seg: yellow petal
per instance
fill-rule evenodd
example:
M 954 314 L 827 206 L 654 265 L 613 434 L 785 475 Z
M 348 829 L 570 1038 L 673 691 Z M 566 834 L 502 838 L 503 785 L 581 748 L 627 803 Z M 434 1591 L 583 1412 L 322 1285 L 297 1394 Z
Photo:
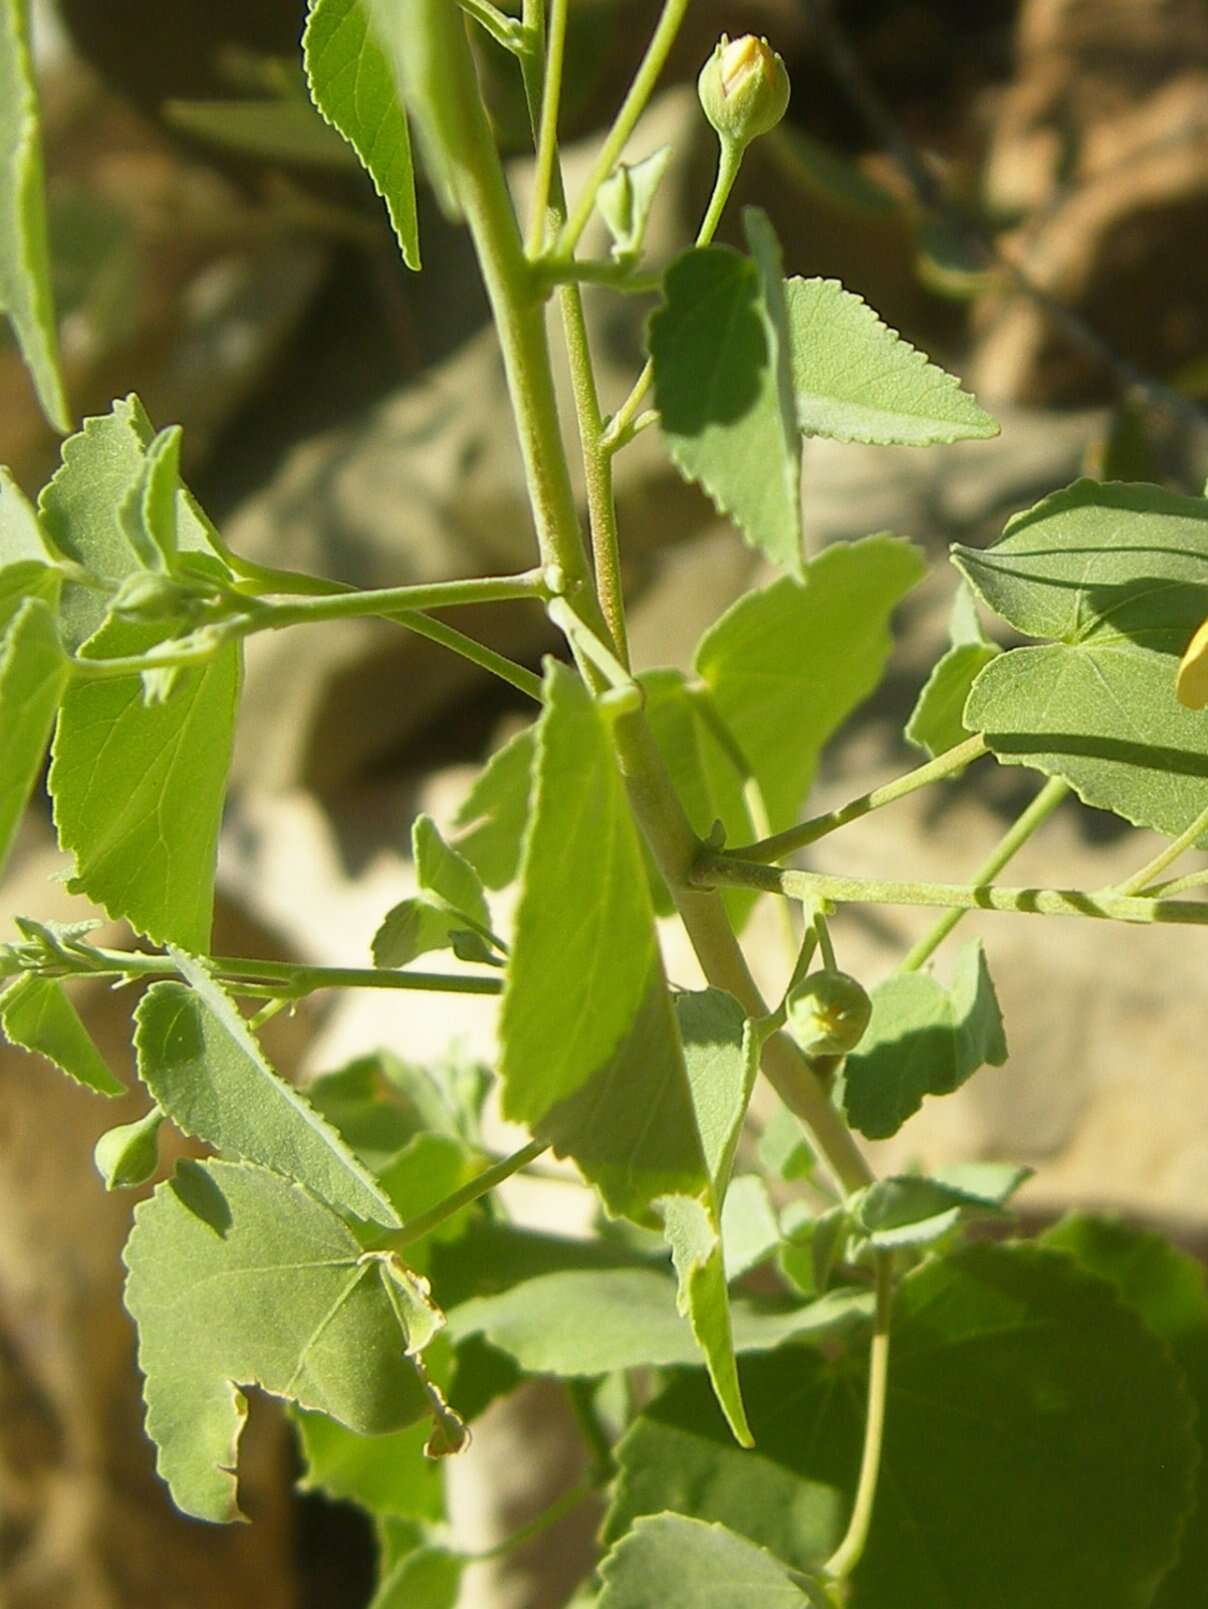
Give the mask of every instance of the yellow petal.
M 1208 705 L 1208 620 L 1205 620 L 1196 631 L 1189 644 L 1180 663 L 1176 679 L 1176 695 L 1180 703 L 1190 709 L 1199 710 Z

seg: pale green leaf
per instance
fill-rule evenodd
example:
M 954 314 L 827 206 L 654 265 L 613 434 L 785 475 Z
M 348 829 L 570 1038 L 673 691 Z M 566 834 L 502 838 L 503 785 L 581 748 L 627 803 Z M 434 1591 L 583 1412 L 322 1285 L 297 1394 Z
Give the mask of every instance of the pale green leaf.
M 925 1096 L 951 1093 L 983 1065 L 1002 1066 L 1007 1055 L 1001 1015 L 981 944 L 965 945 L 956 958 L 951 985 L 946 987 L 928 974 L 915 972 L 895 974 L 872 989 L 873 1010 L 869 1026 L 857 1049 L 847 1056 L 842 1075 L 844 1107 L 851 1125 L 870 1138 L 888 1138 L 920 1107 Z
M 35 510 L 17 484 L 8 468 L 0 465 L 0 571 L 24 561 L 34 561 L 44 565 L 54 562 L 55 556 L 48 546 Z
M 833 280 L 795 278 L 786 282 L 785 291 L 791 335 L 792 377 L 799 427 L 804 434 L 846 441 L 920 446 L 995 436 L 1000 428 L 951 377 L 884 324 L 864 301 Z
M 852 1580 L 852 1599 L 863 1609 L 1040 1609 L 1134 1609 L 1151 1601 L 1159 1578 L 1174 1558 L 1195 1472 L 1190 1406 L 1169 1350 L 1111 1290 L 1058 1253 L 1029 1247 L 984 1244 L 930 1260 L 904 1279 L 897 1294 L 880 1479 L 867 1547 Z M 863 1340 L 824 1353 L 797 1345 L 741 1361 L 741 1378 L 758 1450 L 754 1457 L 735 1447 L 700 1375 L 681 1377 L 644 1410 L 618 1448 L 620 1471 L 604 1540 L 616 1541 L 643 1515 L 688 1509 L 696 1520 L 729 1526 L 798 1570 L 818 1569 L 846 1528 L 860 1462 L 868 1376 Z
M 451 947 L 455 933 L 468 927 L 464 917 L 423 896 L 411 896 L 395 905 L 383 919 L 372 940 L 372 953 L 375 966 L 386 969 L 403 967 L 420 955 Z
M 619 259 L 636 258 L 641 252 L 650 215 L 658 189 L 672 156 L 671 146 L 663 146 L 635 164 L 620 163 L 600 186 L 596 198 L 596 206 L 613 239 L 613 256 Z
M 675 1004 L 696 1121 L 715 1198 L 719 1203 L 725 1196 L 738 1139 L 758 1069 L 759 1046 L 740 1005 L 729 993 L 711 988 L 700 992 L 679 994 Z
M 745 539 L 795 575 L 801 574 L 800 444 L 791 421 L 785 419 L 778 275 L 770 307 L 767 272 L 758 263 L 726 247 L 709 246 L 690 250 L 671 265 L 664 278 L 664 303 L 651 318 L 649 343 L 660 424 L 673 461 L 686 478 L 702 485 L 720 512 L 732 517 Z M 775 248 L 761 238 L 761 255 L 766 259 Z
M 1172 836 L 1181 833 L 1202 810 L 1208 793 L 1208 721 L 1177 702 L 1174 687 L 1179 658 L 1208 610 L 1208 503 L 1148 485 L 1104 485 L 1082 480 L 1008 522 L 1003 539 L 987 552 L 954 548 L 954 560 L 986 603 L 1024 634 L 1056 641 L 1003 654 L 983 670 L 969 697 L 964 717 L 1004 763 L 1023 764 L 1066 779 L 1087 803 Z
M 149 569 L 166 572 L 172 568 L 177 548 L 177 500 L 180 489 L 179 469 L 181 441 L 181 427 L 174 426 L 158 433 L 148 445 L 139 474 L 128 490 L 119 509 L 121 528 L 139 564 Z
M 971 735 L 971 729 L 964 724 L 964 712 L 970 689 L 978 675 L 1000 653 L 996 646 L 988 644 L 962 644 L 948 649 L 933 668 L 919 696 L 905 729 L 906 739 L 934 758 L 945 753 Z
M 348 145 L 304 100 L 292 97 L 275 99 L 167 100 L 161 107 L 163 117 L 175 128 L 220 146 L 273 162 L 311 165 L 322 168 L 341 169 L 356 166 L 356 159 Z
M 158 1447 L 157 1466 L 182 1511 L 211 1521 L 237 1519 L 234 1467 L 246 1406 L 241 1387 L 253 1385 L 325 1414 L 366 1435 L 395 1431 L 425 1418 L 433 1406 L 414 1360 L 390 1290 L 389 1259 L 366 1254 L 344 1222 L 299 1186 L 257 1167 L 214 1161 L 186 1163 L 135 1212 L 135 1226 L 126 1249 L 126 1303 L 139 1328 L 139 1365 L 145 1377 L 148 1434 Z
M 311 95 L 320 113 L 352 146 L 385 204 L 407 267 L 419 270 L 420 258 L 413 165 L 406 119 L 391 64 L 377 40 L 365 0 L 313 0 L 303 37 L 304 64 Z
M 26 973 L 0 995 L 0 1029 L 11 1043 L 42 1056 L 79 1084 L 99 1094 L 112 1097 L 126 1093 L 125 1087 L 110 1071 L 61 984 L 55 979 Z
M 516 1359 L 525 1371 L 571 1377 L 592 1376 L 632 1367 L 667 1367 L 700 1364 L 701 1357 L 690 1328 L 677 1310 L 675 1281 L 652 1268 L 570 1268 L 521 1281 L 500 1294 L 474 1297 L 449 1309 L 448 1333 L 455 1342 L 477 1333 Z M 735 1349 L 740 1353 L 766 1351 L 792 1340 L 828 1340 L 853 1327 L 862 1328 L 872 1309 L 868 1292 L 837 1290 L 808 1305 L 762 1304 L 737 1296 L 731 1305 Z
M 760 783 L 773 832 L 791 826 L 812 781 L 820 751 L 830 736 L 879 683 L 891 646 L 888 625 L 892 611 L 925 571 L 919 550 L 899 538 L 884 535 L 828 548 L 806 568 L 804 585 L 786 577 L 741 599 L 708 630 L 698 645 L 695 663 L 718 713 Z
M 458 850 L 475 868 L 488 888 L 497 889 L 508 885 L 516 876 L 529 812 L 532 769 L 536 738 L 535 729 L 529 726 L 515 735 L 491 756 L 456 814 L 455 826 L 461 830 L 457 843 Z
M 108 1190 L 138 1187 L 152 1180 L 159 1167 L 159 1132 L 165 1116 L 158 1106 L 154 1106 L 143 1117 L 131 1123 L 116 1126 L 106 1131 L 98 1138 L 93 1151 L 93 1161 Z
M 756 835 L 744 794 L 745 778 L 736 755 L 726 749 L 722 736 L 709 721 L 708 693 L 676 669 L 662 668 L 644 672 L 638 678 L 645 696 L 645 714 L 694 832 L 703 839 L 708 837 L 716 821 L 722 821 L 729 844 L 748 842 Z
M 384 1192 L 335 1131 L 301 1094 L 273 1071 L 239 1011 L 200 961 L 175 949 L 172 957 L 188 984 L 162 980 L 149 989 L 137 1007 L 135 1044 L 140 1079 L 180 1130 L 224 1151 L 296 1180 L 339 1211 L 397 1228 L 400 1221 Z
M 28 597 L 19 605 L 0 638 L 0 867 L 4 863 L 28 801 L 40 773 L 55 717 L 70 679 L 70 668 L 60 644 L 53 611 L 40 597 Z
M 936 1178 L 920 1175 L 902 1175 L 883 1178 L 847 1200 L 853 1231 L 877 1250 L 886 1251 L 925 1246 L 939 1240 L 965 1221 L 1006 1216 L 1002 1203 Z
M 48 536 L 59 550 L 102 581 L 114 585 L 145 566 L 123 526 L 120 511 L 144 475 L 146 454 L 156 435 L 137 396 L 115 402 L 109 415 L 85 419 L 82 429 L 62 444 L 62 465 L 39 495 L 39 511 Z M 65 640 L 73 651 L 94 635 L 108 611 L 105 591 L 70 584 L 65 589 L 63 615 Z M 176 547 L 183 553 L 213 556 L 209 523 L 185 487 L 178 484 L 176 495 Z
M 479 874 L 468 860 L 445 842 L 431 818 L 421 813 L 415 821 L 412 831 L 412 851 L 419 887 L 442 899 L 452 910 L 466 914 L 474 922 L 483 927 L 489 926 L 490 914 Z
M 675 1513 L 644 1516 L 601 1563 L 604 1589 L 598 1600 L 600 1609 L 719 1609 L 803 1609 L 826 1600 L 808 1596 L 780 1561 L 728 1528 Z
M 746 1446 L 753 1444 L 739 1386 L 720 1225 L 714 1202 L 683 1195 L 663 1197 L 660 1202 L 664 1233 L 670 1247 L 678 1281 L 677 1307 L 688 1318 L 693 1335 L 704 1357 L 714 1391 L 737 1441 Z
M 545 709 L 539 722 L 534 811 L 524 853 L 522 884 L 501 1019 L 503 1108 L 506 1117 L 531 1124 L 543 1122 L 554 1106 L 582 1089 L 630 1033 L 640 1009 L 650 1012 L 650 1029 L 659 1029 L 657 995 L 665 994 L 641 852 L 605 721 L 575 674 L 551 660 L 547 669 Z M 678 1051 L 673 1031 L 662 1035 L 672 1056 Z M 662 1078 L 652 1054 L 651 1083 Z
M 461 1601 L 461 1576 L 467 1562 L 465 1556 L 452 1553 L 434 1544 L 418 1548 L 402 1557 L 380 1582 L 368 1609 L 457 1609 Z
M 731 1281 L 763 1262 L 775 1251 L 780 1240 L 779 1227 L 763 1180 L 756 1175 L 744 1174 L 733 1178 L 726 1193 L 722 1211 L 721 1228 L 726 1276 Z
M 61 373 L 50 276 L 39 110 L 29 46 L 27 0 L 0 0 L 0 310 L 8 314 L 46 417 L 60 432 L 70 431 L 72 422 Z
M 306 1470 L 298 1484 L 305 1491 L 318 1490 L 338 1500 L 358 1503 L 377 1514 L 437 1521 L 443 1514 L 443 1473 L 439 1462 L 423 1456 L 429 1426 L 424 1423 L 367 1438 L 323 1414 L 296 1410 L 292 1416 L 298 1431 Z
M 193 952 L 206 952 L 210 941 L 216 856 L 241 676 L 239 645 L 227 644 L 202 666 L 181 668 L 167 702 L 146 704 L 137 675 L 79 681 L 66 692 L 55 738 L 49 782 L 60 846 L 75 855 L 76 874 L 71 886 L 158 942 L 172 941 Z M 160 639 L 163 627 L 113 620 L 87 646 L 94 657 L 142 653 Z

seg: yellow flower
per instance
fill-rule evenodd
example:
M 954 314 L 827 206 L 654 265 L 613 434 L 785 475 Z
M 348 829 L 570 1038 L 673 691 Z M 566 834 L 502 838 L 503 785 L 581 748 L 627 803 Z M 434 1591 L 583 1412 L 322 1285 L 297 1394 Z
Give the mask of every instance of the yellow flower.
M 1178 701 L 1188 709 L 1199 710 L 1208 705 L 1208 618 L 1197 629 L 1184 653 L 1177 672 L 1175 688 Z

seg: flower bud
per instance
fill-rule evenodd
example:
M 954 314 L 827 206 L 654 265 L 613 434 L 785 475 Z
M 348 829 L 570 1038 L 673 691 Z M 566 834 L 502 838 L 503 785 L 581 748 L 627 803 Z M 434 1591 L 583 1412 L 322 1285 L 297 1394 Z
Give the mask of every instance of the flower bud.
M 789 80 L 782 58 L 763 40 L 747 34 L 731 42 L 724 34 L 698 78 L 698 91 L 703 111 L 724 145 L 731 142 L 741 148 L 775 127 L 783 118 L 790 96 Z
M 110 1129 L 100 1136 L 94 1149 L 94 1162 L 108 1190 L 135 1187 L 147 1182 L 154 1174 L 158 1166 L 158 1132 L 165 1116 L 157 1104 L 138 1121 Z
M 1184 653 L 1178 669 L 1176 680 L 1176 695 L 1180 704 L 1189 709 L 1198 710 L 1208 705 L 1208 619 L 1197 629 Z
M 871 1001 L 863 986 L 851 976 L 838 970 L 822 969 L 806 977 L 791 993 L 788 1001 L 787 1024 L 790 1033 L 803 1050 L 813 1055 L 844 1055 L 856 1047 L 867 1028 L 871 1013 Z

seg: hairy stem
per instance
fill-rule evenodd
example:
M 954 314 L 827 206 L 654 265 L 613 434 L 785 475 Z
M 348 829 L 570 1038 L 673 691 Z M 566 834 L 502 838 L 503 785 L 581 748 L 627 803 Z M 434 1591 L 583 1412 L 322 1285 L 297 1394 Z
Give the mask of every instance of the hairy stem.
M 982 735 L 976 735 L 942 755 L 863 795 L 838 808 L 748 845 L 736 846 L 726 852 L 737 858 L 750 861 L 773 862 L 884 806 L 957 771 L 989 751 Z
M 989 884 L 1005 867 L 1023 845 L 1049 817 L 1070 792 L 1069 785 L 1059 778 L 1051 778 L 1012 825 L 987 858 L 977 869 L 974 876 L 974 886 Z M 947 912 L 909 952 L 900 964 L 900 971 L 912 971 L 921 968 L 963 918 L 965 911 L 958 909 Z
M 693 878 L 696 887 L 738 886 L 810 901 L 825 899 L 843 903 L 866 903 L 1078 917 L 1146 924 L 1208 925 L 1208 903 L 1116 895 L 1110 891 L 886 881 L 782 869 L 751 862 L 736 861 L 704 850 Z
M 381 1249 L 401 1249 L 426 1235 L 456 1213 L 488 1193 L 548 1150 L 549 1141 L 533 1140 L 514 1153 L 485 1170 L 469 1182 L 405 1224 L 402 1229 L 385 1237 Z
M 568 0 L 552 0 L 544 67 L 537 149 L 527 246 L 528 257 L 536 258 L 544 246 L 549 202 L 557 152 L 557 129 L 568 14 Z

